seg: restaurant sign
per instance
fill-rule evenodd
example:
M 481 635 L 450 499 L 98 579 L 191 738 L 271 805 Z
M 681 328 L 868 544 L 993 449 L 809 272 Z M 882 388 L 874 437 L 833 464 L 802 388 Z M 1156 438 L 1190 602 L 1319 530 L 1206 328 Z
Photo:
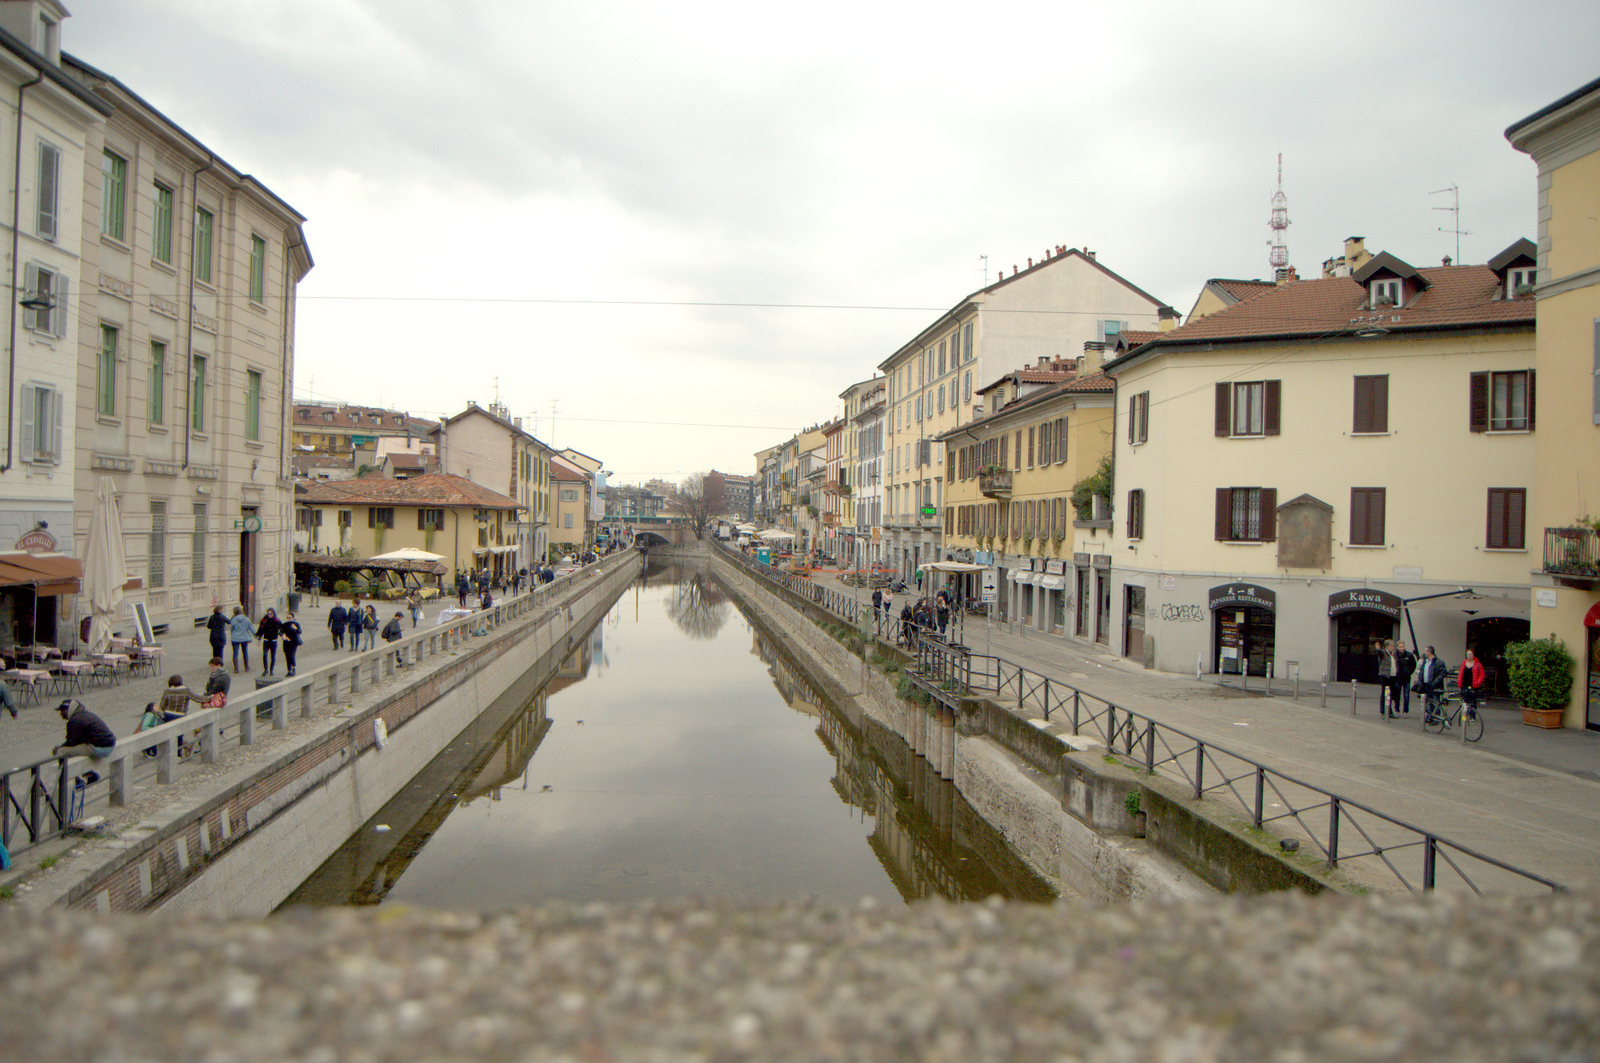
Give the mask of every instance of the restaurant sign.
M 1208 605 L 1211 610 L 1233 606 L 1249 606 L 1274 611 L 1276 606 L 1276 593 L 1268 588 L 1246 583 L 1231 583 L 1211 588 L 1208 594 Z
M 1329 596 L 1328 616 L 1333 617 L 1356 611 L 1376 612 L 1394 619 L 1399 619 L 1403 606 L 1403 601 L 1398 596 L 1377 590 L 1367 589 L 1354 589 L 1335 593 Z

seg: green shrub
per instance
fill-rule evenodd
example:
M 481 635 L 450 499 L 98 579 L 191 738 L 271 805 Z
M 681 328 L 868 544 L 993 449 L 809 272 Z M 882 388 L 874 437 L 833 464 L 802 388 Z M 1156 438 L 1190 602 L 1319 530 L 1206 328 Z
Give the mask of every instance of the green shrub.
M 1564 708 L 1570 700 L 1574 660 L 1559 637 L 1553 634 L 1547 638 L 1505 646 L 1509 692 L 1520 706 L 1536 710 Z
M 333 593 L 338 597 L 347 597 L 351 595 L 353 588 L 350 580 L 340 579 L 335 582 L 333 586 Z
M 1112 496 L 1114 480 L 1112 458 L 1108 452 L 1102 458 L 1096 472 L 1075 484 L 1071 498 L 1078 520 L 1092 520 L 1093 512 L 1093 497 L 1098 495 L 1106 499 L 1108 506 Z

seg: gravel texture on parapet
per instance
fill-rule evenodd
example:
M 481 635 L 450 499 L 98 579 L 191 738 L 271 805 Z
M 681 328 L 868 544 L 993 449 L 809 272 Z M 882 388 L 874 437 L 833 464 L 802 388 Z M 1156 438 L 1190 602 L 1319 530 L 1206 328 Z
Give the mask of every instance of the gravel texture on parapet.
M 481 914 L 400 908 L 292 912 L 263 921 L 11 911 L 0 915 L 0 1060 L 247 1061 L 707 1061 L 1107 1061 L 1325 1063 L 1382 1059 L 1574 1063 L 1600 1052 L 1600 905 L 1593 895 L 1484 899 L 1273 895 L 1177 904 L 1112 906 L 924 903 L 908 908 L 706 904 L 563 905 Z

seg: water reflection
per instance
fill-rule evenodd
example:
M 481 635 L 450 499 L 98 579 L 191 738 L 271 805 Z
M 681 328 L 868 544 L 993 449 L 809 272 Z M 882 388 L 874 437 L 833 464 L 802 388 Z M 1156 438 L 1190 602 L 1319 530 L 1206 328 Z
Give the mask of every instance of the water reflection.
M 552 900 L 630 900 L 696 894 L 755 899 L 980 898 L 994 893 L 1046 901 L 1051 891 L 1008 852 L 996 834 L 899 739 L 874 723 L 837 711 L 743 615 L 715 576 L 691 566 L 653 566 L 566 659 L 544 691 L 487 711 L 286 903 L 375 903 L 390 899 L 441 907 L 490 908 Z

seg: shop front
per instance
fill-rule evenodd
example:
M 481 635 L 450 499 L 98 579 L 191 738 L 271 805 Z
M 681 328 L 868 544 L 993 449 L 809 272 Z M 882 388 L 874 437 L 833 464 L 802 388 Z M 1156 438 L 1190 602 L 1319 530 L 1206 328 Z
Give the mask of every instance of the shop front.
M 1066 588 L 1065 571 L 1065 562 L 1061 560 L 1045 560 L 1045 572 L 1036 576 L 1036 585 L 1041 588 L 1043 616 L 1046 622 L 1040 626 L 1054 634 L 1065 635 L 1067 631 L 1067 602 L 1069 595 Z
M 1379 652 L 1385 640 L 1399 637 L 1403 600 L 1396 595 L 1368 588 L 1339 591 L 1328 597 L 1328 612 L 1334 644 L 1334 679 L 1339 682 L 1375 683 L 1378 679 Z
M 1584 620 L 1586 651 L 1585 659 L 1586 695 L 1586 728 L 1600 731 L 1600 601 L 1588 610 Z
M 1213 642 L 1213 672 L 1220 674 L 1244 674 L 1265 677 L 1273 661 L 1276 626 L 1276 593 L 1270 589 L 1249 583 L 1231 583 L 1210 588 L 1207 602 L 1212 616 Z

